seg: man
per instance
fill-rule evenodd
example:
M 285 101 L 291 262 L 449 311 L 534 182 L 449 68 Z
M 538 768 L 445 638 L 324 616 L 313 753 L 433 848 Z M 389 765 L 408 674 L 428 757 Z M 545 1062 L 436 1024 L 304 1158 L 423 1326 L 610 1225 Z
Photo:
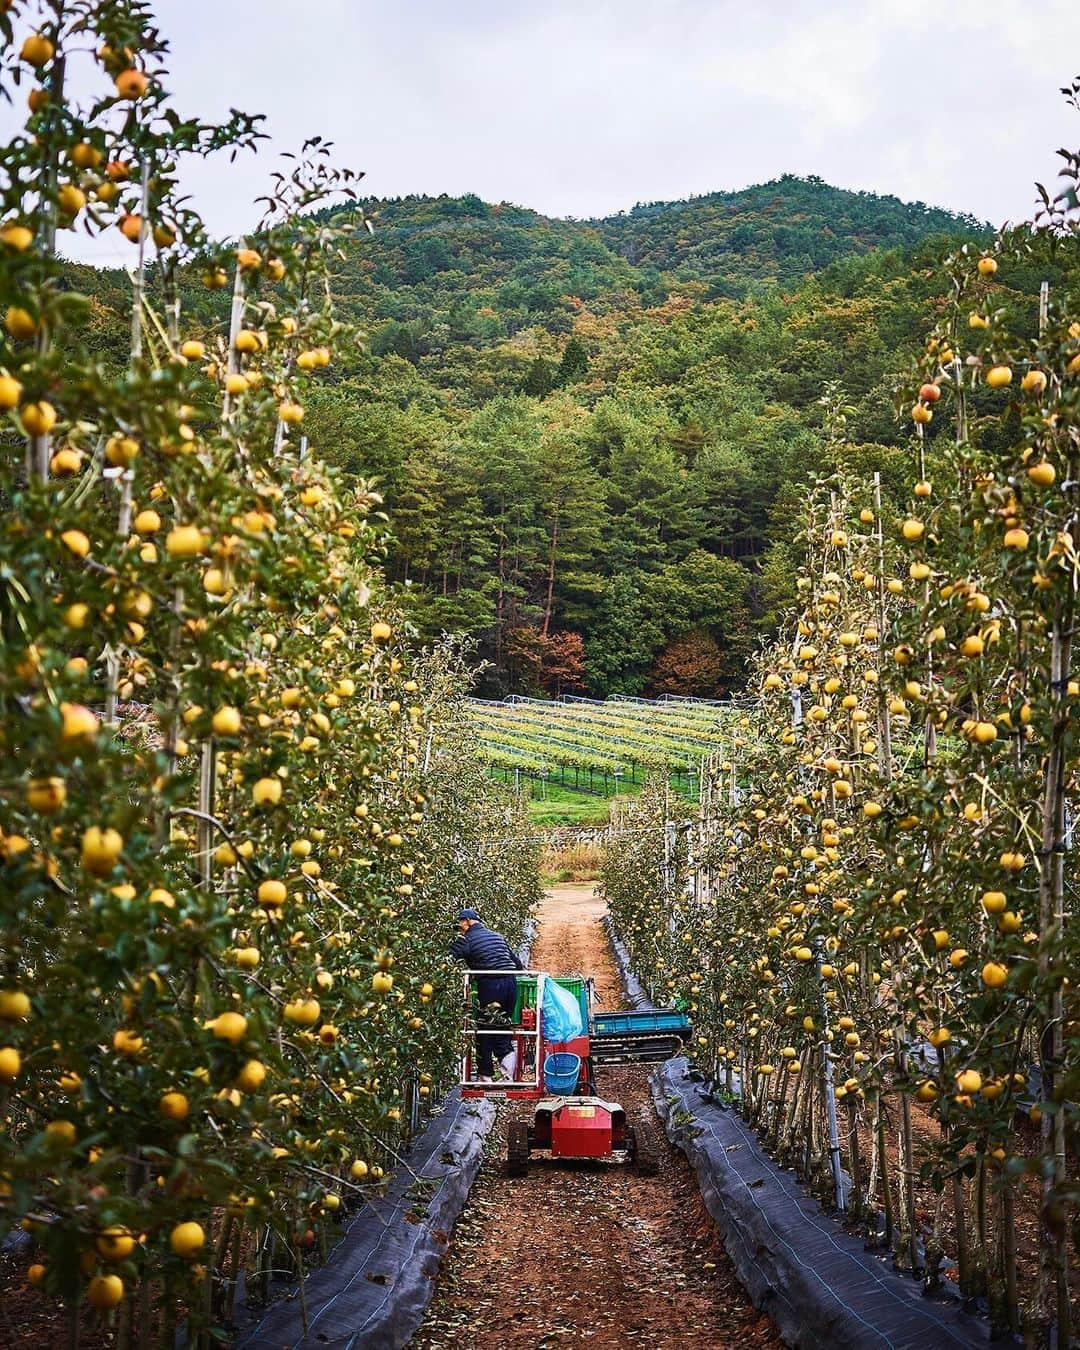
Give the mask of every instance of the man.
M 458 915 L 459 936 L 451 944 L 450 955 L 464 961 L 470 971 L 511 971 L 523 969 L 522 962 L 502 935 L 486 927 L 475 909 L 465 908 Z M 476 1029 L 482 1032 L 507 1027 L 511 1024 L 516 1002 L 516 977 L 511 973 L 474 976 L 480 1008 Z M 516 1053 L 511 1035 L 477 1035 L 477 1082 L 492 1083 L 493 1061 L 496 1056 L 505 1077 L 512 1080 L 516 1069 Z

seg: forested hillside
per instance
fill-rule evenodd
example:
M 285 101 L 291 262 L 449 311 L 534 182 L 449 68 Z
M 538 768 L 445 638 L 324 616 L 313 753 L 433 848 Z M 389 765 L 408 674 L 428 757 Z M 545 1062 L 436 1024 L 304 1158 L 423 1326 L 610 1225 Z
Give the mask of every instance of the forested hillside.
M 367 342 L 323 371 L 304 426 L 319 454 L 380 488 L 393 520 L 390 577 L 411 594 L 416 622 L 427 635 L 448 630 L 471 634 L 488 666 L 485 690 L 716 693 L 739 681 L 746 652 L 790 593 L 793 505 L 823 460 L 823 397 L 842 410 L 858 460 L 897 480 L 904 429 L 894 415 L 894 387 L 924 337 L 941 254 L 958 240 L 989 237 L 976 221 L 892 198 L 844 192 L 813 179 L 786 178 L 741 192 L 646 206 L 600 221 L 552 220 L 519 207 L 463 197 L 363 203 L 374 232 L 358 227 L 335 264 L 332 284 L 340 314 L 364 326 Z M 84 275 L 78 285 L 95 290 L 102 344 L 122 350 L 126 279 L 120 274 Z M 1011 270 L 996 299 L 1030 310 L 1045 267 Z M 193 274 L 184 306 L 216 324 L 226 308 L 222 293 L 198 288 Z

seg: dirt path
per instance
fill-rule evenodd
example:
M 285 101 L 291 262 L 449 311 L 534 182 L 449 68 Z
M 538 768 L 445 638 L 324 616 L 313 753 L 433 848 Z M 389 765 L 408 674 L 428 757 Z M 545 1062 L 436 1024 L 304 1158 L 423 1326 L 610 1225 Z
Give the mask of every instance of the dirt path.
M 511 1108 L 504 1106 L 482 1171 L 456 1230 L 436 1294 L 421 1330 L 411 1344 L 424 1350 L 445 1350 L 468 1343 L 482 1350 L 527 1350 L 578 1344 L 612 1348 L 630 1345 L 689 1350 L 741 1345 L 755 1347 L 781 1345 L 772 1324 L 750 1304 L 720 1245 L 685 1158 L 668 1145 L 653 1114 L 647 1086 L 649 1065 L 600 1069 L 598 1090 L 623 1103 L 631 1120 L 648 1111 L 661 1141 L 660 1176 L 641 1179 L 629 1167 L 535 1164 L 526 1179 L 509 1180 L 503 1170 L 503 1139 Z M 592 974 L 597 1007 L 622 1007 L 618 972 L 600 923 L 604 908 L 588 885 L 555 887 L 542 906 L 532 965 L 556 974 Z

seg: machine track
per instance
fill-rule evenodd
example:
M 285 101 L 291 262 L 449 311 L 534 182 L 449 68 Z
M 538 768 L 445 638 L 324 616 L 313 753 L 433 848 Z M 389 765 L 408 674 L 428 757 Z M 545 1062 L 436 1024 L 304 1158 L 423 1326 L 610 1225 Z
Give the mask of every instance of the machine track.
M 646 1177 L 655 1177 L 659 1171 L 659 1147 L 656 1129 L 649 1120 L 642 1118 L 632 1127 L 631 1150 L 633 1161 L 639 1174 Z
M 524 1175 L 507 1177 L 508 1163 L 520 1150 L 532 1107 L 503 1105 L 503 1126 L 493 1132 L 489 1155 L 454 1235 L 428 1316 L 411 1344 L 424 1350 L 444 1350 L 468 1344 L 487 1350 L 583 1345 L 611 1348 L 636 1345 L 684 1350 L 781 1345 L 772 1323 L 752 1306 L 729 1265 L 683 1155 L 671 1147 L 656 1120 L 648 1090 L 649 1064 L 600 1067 L 597 1090 L 622 1104 L 635 1129 L 634 1165 L 530 1162 Z M 565 886 L 550 892 L 542 909 L 533 963 L 556 974 L 592 974 L 597 1008 L 623 1007 L 617 970 L 600 923 L 604 910 L 588 886 Z
M 511 1177 L 524 1177 L 527 1173 L 530 1150 L 528 1124 L 523 1120 L 511 1120 L 507 1126 L 507 1150 L 506 1167 L 507 1175 Z

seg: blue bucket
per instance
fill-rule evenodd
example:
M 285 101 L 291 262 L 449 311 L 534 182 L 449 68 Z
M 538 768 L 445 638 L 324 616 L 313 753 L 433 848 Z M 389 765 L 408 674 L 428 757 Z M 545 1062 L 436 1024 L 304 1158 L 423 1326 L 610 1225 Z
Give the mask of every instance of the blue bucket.
M 569 1095 L 573 1093 L 577 1085 L 582 1060 L 578 1055 L 565 1052 L 554 1052 L 547 1055 L 544 1061 L 544 1077 L 546 1090 L 554 1094 Z

